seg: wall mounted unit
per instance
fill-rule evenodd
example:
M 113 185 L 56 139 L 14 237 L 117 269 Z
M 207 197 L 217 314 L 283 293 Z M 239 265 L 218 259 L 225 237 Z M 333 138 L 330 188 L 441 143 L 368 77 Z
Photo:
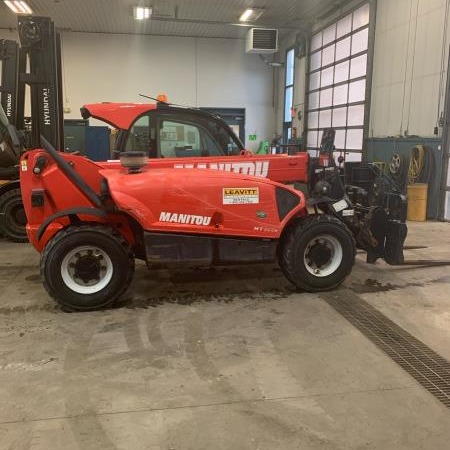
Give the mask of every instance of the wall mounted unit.
M 278 29 L 256 28 L 252 28 L 247 32 L 246 43 L 246 53 L 252 53 L 267 54 L 274 53 L 278 51 Z

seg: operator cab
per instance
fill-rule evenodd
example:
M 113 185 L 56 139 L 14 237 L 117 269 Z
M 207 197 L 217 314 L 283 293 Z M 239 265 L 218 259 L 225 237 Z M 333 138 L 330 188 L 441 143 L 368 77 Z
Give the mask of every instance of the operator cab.
M 238 138 L 222 119 L 206 112 L 193 109 L 172 107 L 164 104 L 159 104 L 156 109 L 150 110 L 137 117 L 128 130 L 119 130 L 116 143 L 115 157 L 119 157 L 120 153 L 134 151 L 144 152 L 151 158 L 219 157 L 240 154 L 244 147 Z

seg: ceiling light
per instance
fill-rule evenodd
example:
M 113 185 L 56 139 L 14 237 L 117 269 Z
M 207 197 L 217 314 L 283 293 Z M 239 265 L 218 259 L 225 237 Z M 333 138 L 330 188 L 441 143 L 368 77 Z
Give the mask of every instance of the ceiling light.
M 259 8 L 249 8 L 244 11 L 242 15 L 240 16 L 239 21 L 244 22 L 251 22 L 255 21 L 263 14 L 264 10 L 265 9 Z
M 32 14 L 32 10 L 28 4 L 24 1 L 11 1 L 5 0 L 4 2 L 14 13 L 19 14 Z
M 148 7 L 134 6 L 133 8 L 134 18 L 137 20 L 143 20 L 150 19 L 150 18 L 152 14 L 152 8 Z

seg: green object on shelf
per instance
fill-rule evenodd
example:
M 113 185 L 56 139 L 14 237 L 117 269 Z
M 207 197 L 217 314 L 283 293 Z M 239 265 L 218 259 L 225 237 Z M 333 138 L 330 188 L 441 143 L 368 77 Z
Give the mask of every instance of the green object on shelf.
M 267 141 L 261 141 L 259 145 L 259 147 L 256 153 L 259 154 L 268 154 L 269 152 L 269 141 L 265 140 Z

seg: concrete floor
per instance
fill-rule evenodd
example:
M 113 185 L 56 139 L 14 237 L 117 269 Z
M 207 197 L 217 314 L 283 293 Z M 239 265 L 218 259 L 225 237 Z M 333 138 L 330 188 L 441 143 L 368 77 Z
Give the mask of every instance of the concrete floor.
M 149 272 L 139 264 L 135 280 L 122 308 L 94 313 L 63 313 L 50 301 L 39 280 L 38 256 L 28 244 L 1 243 L 0 262 L 0 449 L 23 450 L 81 450 L 126 449 L 130 450 L 365 449 L 448 449 L 450 440 L 450 412 L 316 294 L 295 293 L 275 266 L 262 266 L 205 271 Z M 359 255 L 354 271 L 337 294 L 353 291 L 445 357 L 450 359 L 450 268 L 393 268 L 381 263 L 369 267 Z M 450 224 L 442 223 L 411 224 L 408 244 L 431 246 L 426 250 L 408 251 L 410 257 L 450 258 Z

